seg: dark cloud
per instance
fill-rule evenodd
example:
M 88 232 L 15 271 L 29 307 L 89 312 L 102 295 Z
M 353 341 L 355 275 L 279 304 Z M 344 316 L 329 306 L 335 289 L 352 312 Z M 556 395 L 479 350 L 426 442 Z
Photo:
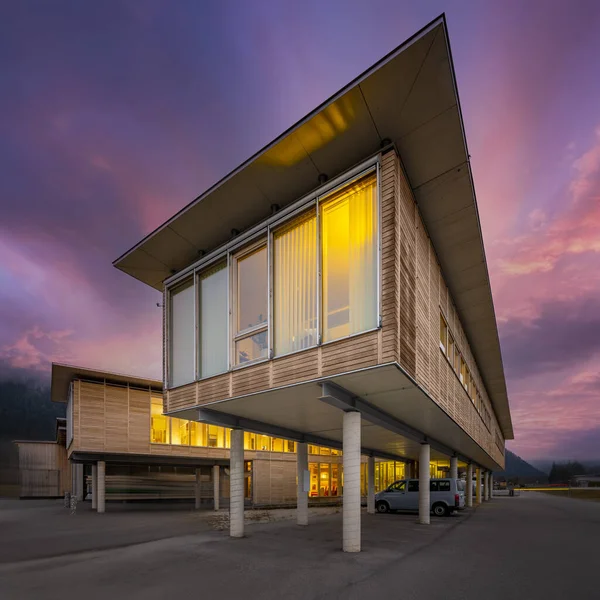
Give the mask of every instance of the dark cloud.
M 499 325 L 503 358 L 507 376 L 511 378 L 519 378 L 544 372 L 568 369 L 589 359 L 600 351 L 600 301 L 596 298 L 589 298 L 585 300 L 569 301 L 549 301 L 540 307 L 538 316 L 531 321 L 521 318 L 510 319 Z

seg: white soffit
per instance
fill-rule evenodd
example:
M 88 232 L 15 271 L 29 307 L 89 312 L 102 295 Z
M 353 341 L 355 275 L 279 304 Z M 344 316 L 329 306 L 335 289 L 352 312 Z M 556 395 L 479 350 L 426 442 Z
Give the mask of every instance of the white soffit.
M 488 468 L 499 468 L 490 456 L 396 366 L 388 365 L 328 379 L 433 439 Z M 237 417 L 244 418 L 303 433 L 316 435 L 340 443 L 343 438 L 343 411 L 320 400 L 322 393 L 320 384 L 312 382 L 206 404 L 201 407 Z M 362 446 L 379 452 L 418 460 L 420 442 L 393 432 L 362 419 Z M 448 456 L 432 449 L 432 459 L 447 459 Z M 173 413 L 173 416 L 198 418 L 189 410 L 184 413 Z
M 320 173 L 334 178 L 377 151 L 384 140 L 392 140 L 399 152 L 406 172 L 485 383 L 505 438 L 513 439 L 513 433 L 491 292 L 448 41 L 445 19 L 442 15 L 212 187 L 113 263 L 116 267 L 160 291 L 164 280 L 197 260 L 201 251 L 211 250 L 227 242 L 233 228 L 243 232 L 269 216 L 273 203 L 283 207 L 316 189 Z

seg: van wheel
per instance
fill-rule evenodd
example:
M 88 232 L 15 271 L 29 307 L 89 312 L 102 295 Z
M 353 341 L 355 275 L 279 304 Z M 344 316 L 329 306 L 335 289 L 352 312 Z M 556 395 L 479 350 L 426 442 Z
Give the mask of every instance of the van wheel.
M 434 515 L 439 517 L 448 516 L 449 512 L 448 508 L 445 504 L 441 503 L 435 503 L 432 508 Z
M 390 510 L 389 504 L 385 501 L 381 501 L 376 504 L 376 509 L 378 513 L 388 513 Z

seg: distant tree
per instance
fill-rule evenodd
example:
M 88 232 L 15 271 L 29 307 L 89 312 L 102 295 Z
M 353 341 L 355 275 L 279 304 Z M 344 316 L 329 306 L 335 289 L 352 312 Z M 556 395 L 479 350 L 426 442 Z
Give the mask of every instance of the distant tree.
M 549 476 L 549 483 L 562 483 L 567 484 L 574 476 L 585 474 L 586 470 L 582 464 L 576 461 L 569 461 L 566 463 L 553 463 Z

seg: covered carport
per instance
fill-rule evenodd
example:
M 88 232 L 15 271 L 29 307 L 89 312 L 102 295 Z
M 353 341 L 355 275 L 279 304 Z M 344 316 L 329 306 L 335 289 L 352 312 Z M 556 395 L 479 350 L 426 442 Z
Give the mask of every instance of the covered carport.
M 307 525 L 307 444 L 318 444 L 343 449 L 343 547 L 345 551 L 360 551 L 360 471 L 361 455 L 368 454 L 368 511 L 374 513 L 374 456 L 404 461 L 413 477 L 418 477 L 420 490 L 419 523 L 428 524 L 430 519 L 429 485 L 431 460 L 449 460 L 451 477 L 458 477 L 458 460 L 468 465 L 468 478 L 474 464 L 487 472 L 498 467 L 487 452 L 472 439 L 398 364 L 394 363 L 216 402 L 180 412 L 178 416 L 232 428 L 230 480 L 231 488 L 230 513 L 230 532 L 233 537 L 242 537 L 244 532 L 243 471 L 243 431 L 249 431 L 283 437 L 298 442 L 298 524 Z

